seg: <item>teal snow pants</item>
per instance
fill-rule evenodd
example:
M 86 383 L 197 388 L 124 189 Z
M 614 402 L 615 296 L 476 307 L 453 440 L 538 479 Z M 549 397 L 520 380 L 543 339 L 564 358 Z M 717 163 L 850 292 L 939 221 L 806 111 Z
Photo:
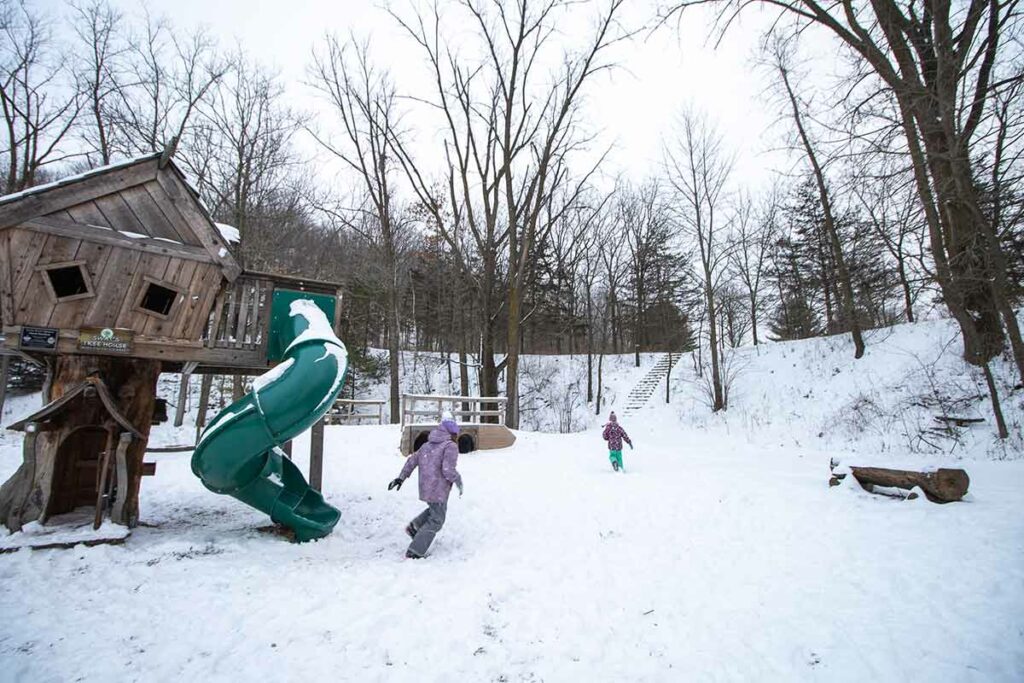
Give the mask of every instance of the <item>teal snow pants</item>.
M 609 458 L 612 463 L 618 465 L 619 469 L 623 469 L 623 465 L 622 450 L 610 450 L 609 453 Z

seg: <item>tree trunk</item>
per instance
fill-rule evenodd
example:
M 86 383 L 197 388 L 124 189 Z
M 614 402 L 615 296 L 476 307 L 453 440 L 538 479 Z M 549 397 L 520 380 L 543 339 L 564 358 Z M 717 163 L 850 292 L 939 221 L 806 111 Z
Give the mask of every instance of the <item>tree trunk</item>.
M 709 285 L 706 289 L 706 296 L 708 312 L 709 336 L 709 341 L 711 360 L 711 369 L 713 412 L 717 412 L 725 408 L 721 376 L 717 332 L 715 303 L 713 293 Z M 707 280 L 710 284 L 710 273 L 706 274 Z
M 907 275 L 903 256 L 901 255 L 897 258 L 898 274 L 904 299 L 905 313 L 908 323 L 914 323 L 912 293 Z
M 982 367 L 983 372 L 989 392 L 991 402 L 997 426 L 998 434 L 1001 439 L 1006 439 L 1009 435 L 1002 411 L 997 389 L 991 369 L 990 364 L 986 363 Z
M 505 362 L 507 407 L 506 416 L 506 426 L 511 429 L 519 429 L 519 401 L 518 368 L 521 339 L 520 334 L 521 293 L 512 276 L 513 283 L 509 287 L 507 299 L 508 311 L 508 318 L 506 358 Z
M 869 467 L 850 467 L 853 477 L 864 487 L 875 486 L 892 487 L 906 489 L 920 487 L 928 498 L 934 502 L 944 503 L 958 501 L 967 493 L 970 480 L 964 469 L 951 469 L 941 468 L 933 472 L 920 472 Z M 834 475 L 830 481 L 830 485 L 837 485 L 846 475 Z
M 751 291 L 750 298 L 750 308 L 753 343 L 754 346 L 758 346 L 759 342 L 757 330 L 758 323 L 757 316 L 757 308 L 756 295 Z
M 64 407 L 62 412 L 46 424 L 47 428 L 25 436 L 32 453 L 26 448 L 25 462 L 0 490 L 0 518 L 10 529 L 20 528 L 22 524 L 71 510 L 81 503 L 82 495 L 95 502 L 96 480 L 88 474 L 89 469 L 98 467 L 101 452 L 107 445 L 107 426 L 116 425 L 98 397 L 81 396 Z M 101 356 L 58 355 L 53 376 L 45 395 L 46 404 L 56 400 L 91 376 L 96 376 L 104 382 L 119 412 L 143 437 L 131 439 L 126 454 L 126 476 L 117 482 L 118 507 L 122 512 L 122 518 L 114 520 L 129 526 L 137 525 L 139 488 L 143 471 L 143 461 L 152 419 L 161 365 L 159 361 Z
M 400 369 L 399 332 L 400 328 L 399 307 L 397 287 L 393 282 L 389 292 L 389 306 L 390 310 L 389 321 L 388 349 L 389 353 L 390 403 L 390 420 L 392 424 L 398 424 L 401 418 L 400 397 Z
M 850 274 L 846 262 L 832 211 L 832 207 L 823 172 L 814 149 L 803 125 L 802 116 L 794 93 L 789 83 L 787 70 L 780 66 L 781 75 L 792 107 L 795 124 L 813 170 L 824 215 L 824 221 L 839 279 L 842 307 L 855 346 L 855 359 L 861 358 L 865 350 L 865 345 L 856 311 Z

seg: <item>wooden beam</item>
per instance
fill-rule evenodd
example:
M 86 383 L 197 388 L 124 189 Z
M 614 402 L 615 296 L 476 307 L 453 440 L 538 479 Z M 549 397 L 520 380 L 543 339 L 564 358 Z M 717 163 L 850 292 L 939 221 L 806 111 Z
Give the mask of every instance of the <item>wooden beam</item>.
M 206 374 L 202 376 L 201 384 L 199 402 L 196 420 L 196 444 L 206 423 L 206 417 L 212 384 L 213 375 Z
M 323 459 L 324 435 L 324 428 L 325 422 L 323 417 L 311 427 L 311 435 L 309 477 L 309 483 L 312 488 L 318 491 L 322 491 Z
M 186 409 L 186 403 L 189 391 L 190 373 L 182 372 L 181 374 L 180 385 L 178 395 L 178 402 L 176 408 L 173 424 L 176 428 L 182 426 Z
M 127 452 L 133 437 L 129 432 L 122 432 L 119 437 L 119 441 L 115 453 L 115 475 L 119 493 L 110 514 L 111 521 L 124 525 L 128 525 L 127 513 L 125 504 L 127 497 L 124 492 L 129 488 L 128 479 L 128 471 Z
M 180 340 L 157 337 L 139 336 L 134 337 L 132 352 L 124 356 L 173 362 L 183 362 L 194 361 L 207 366 L 214 366 L 266 370 L 267 364 L 263 348 L 239 349 L 207 348 L 199 341 Z M 78 348 L 78 331 L 65 329 L 60 332 L 57 345 L 56 354 L 100 355 L 120 356 L 122 354 L 106 354 L 84 351 Z M 4 353 L 16 352 L 21 327 L 17 326 L 4 328 Z
M 0 356 L 0 419 L 2 419 L 4 405 L 6 397 L 8 381 L 9 381 L 10 357 L 9 355 Z
M 113 229 L 47 216 L 25 220 L 21 225 L 30 229 L 67 238 L 86 240 L 131 250 L 207 263 L 218 264 L 203 248 L 149 237 L 131 238 Z
M 51 187 L 14 198 L 0 204 L 0 229 L 7 228 L 30 219 L 59 211 L 104 195 L 111 194 L 146 182 L 155 178 L 157 173 L 158 159 L 153 156 L 130 165 L 69 179 L 63 183 L 59 181 Z
M 14 324 L 14 286 L 11 268 L 13 260 L 10 251 L 10 241 L 7 232 L 0 231 L 0 324 Z

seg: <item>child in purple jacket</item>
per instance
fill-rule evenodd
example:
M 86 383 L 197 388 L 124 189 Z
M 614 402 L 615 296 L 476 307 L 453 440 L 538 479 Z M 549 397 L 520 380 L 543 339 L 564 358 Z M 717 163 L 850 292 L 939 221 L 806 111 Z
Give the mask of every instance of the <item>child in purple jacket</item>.
M 458 448 L 454 438 L 459 434 L 459 427 L 451 415 L 446 411 L 439 426 L 430 432 L 427 442 L 408 458 L 398 477 L 389 483 L 388 490 L 400 490 L 401 485 L 411 474 L 413 469 L 419 468 L 419 498 L 429 506 L 408 524 L 405 530 L 412 540 L 406 553 L 407 558 L 419 559 L 424 557 L 434 538 L 445 522 L 448 497 L 453 484 L 458 488 L 460 497 L 463 492 L 462 478 L 457 470 Z
M 632 450 L 633 445 L 626 431 L 618 424 L 616 415 L 613 410 L 609 416 L 609 422 L 604 426 L 603 439 L 608 442 L 609 454 L 613 469 L 616 471 L 624 470 L 622 455 L 622 444 L 623 440 L 628 444 Z

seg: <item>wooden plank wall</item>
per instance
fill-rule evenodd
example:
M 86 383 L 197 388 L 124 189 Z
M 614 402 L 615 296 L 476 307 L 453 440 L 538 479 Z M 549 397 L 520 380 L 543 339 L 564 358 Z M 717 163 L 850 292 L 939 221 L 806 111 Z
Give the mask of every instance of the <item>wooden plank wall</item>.
M 223 277 L 217 265 L 131 250 L 58 236 L 14 229 L 5 231 L 11 274 L 14 319 L 20 324 L 67 328 L 94 327 L 117 327 L 131 329 L 140 335 L 199 340 Z M 94 297 L 54 303 L 44 280 L 47 274 L 35 268 L 48 264 L 84 259 L 94 293 Z M 148 283 L 144 276 L 172 285 L 182 292 L 167 319 L 145 313 L 135 307 Z
M 5 260 L 0 272 L 0 318 L 4 325 L 24 324 L 64 328 L 112 326 L 131 329 L 140 335 L 173 339 L 200 340 L 223 281 L 220 265 L 134 250 L 20 228 L 0 231 L 0 256 Z M 149 180 L 129 187 L 115 186 L 113 192 L 85 201 L 81 201 L 50 212 L 46 216 L 199 247 L 208 247 L 220 237 L 212 237 L 204 218 L 185 201 L 188 191 L 171 171 L 160 170 Z M 54 304 L 39 265 L 84 259 L 95 296 Z M 165 283 L 182 293 L 167 319 L 140 311 L 136 305 L 148 283 L 146 277 Z M 247 321 L 241 308 L 231 310 L 246 347 Z M 249 301 L 250 313 L 258 307 L 258 299 Z M 202 226 L 191 222 L 202 219 Z

